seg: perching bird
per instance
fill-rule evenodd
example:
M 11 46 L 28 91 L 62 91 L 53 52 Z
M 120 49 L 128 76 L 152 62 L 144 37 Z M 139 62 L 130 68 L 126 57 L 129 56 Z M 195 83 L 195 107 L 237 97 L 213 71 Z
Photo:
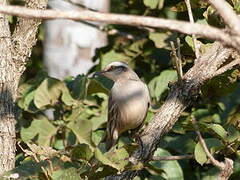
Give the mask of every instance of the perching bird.
M 112 62 L 105 67 L 103 71 L 96 73 L 97 75 L 101 74 L 114 81 L 114 84 L 110 92 L 108 104 L 108 118 L 107 127 L 106 146 L 108 150 L 117 143 L 118 138 L 120 134 L 128 130 L 135 129 L 141 127 L 145 119 L 150 102 L 150 98 L 149 91 L 147 85 L 140 80 L 138 76 L 126 63 L 122 62 Z

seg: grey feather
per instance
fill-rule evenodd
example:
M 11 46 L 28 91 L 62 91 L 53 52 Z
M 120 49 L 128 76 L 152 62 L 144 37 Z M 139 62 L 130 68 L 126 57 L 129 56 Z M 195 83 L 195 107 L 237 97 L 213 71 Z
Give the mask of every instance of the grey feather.
M 106 66 L 106 68 L 100 73 L 114 81 L 114 84 L 110 92 L 108 106 L 108 117 L 107 128 L 106 145 L 108 150 L 117 143 L 118 137 L 124 132 L 128 130 L 132 130 L 141 127 L 147 114 L 148 108 L 150 101 L 150 97 L 147 85 L 141 81 L 135 72 L 130 68 L 129 68 L 127 64 L 122 62 L 113 62 Z

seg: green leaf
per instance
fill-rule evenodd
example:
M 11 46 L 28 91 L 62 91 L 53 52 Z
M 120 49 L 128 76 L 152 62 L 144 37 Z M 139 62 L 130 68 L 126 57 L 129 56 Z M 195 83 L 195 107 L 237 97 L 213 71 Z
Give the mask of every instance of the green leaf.
M 100 60 L 101 65 L 101 69 L 105 68 L 107 64 L 108 64 L 115 61 L 126 61 L 130 60 L 129 57 L 125 56 L 123 53 L 119 53 L 114 50 L 112 50 L 108 52 L 103 55 L 101 55 Z
M 96 93 L 102 92 L 103 93 L 108 94 L 108 93 L 111 88 L 113 84 L 113 82 L 111 80 L 101 76 L 98 77 L 90 80 L 90 82 L 88 86 L 87 93 L 89 95 Z
M 46 161 L 42 161 L 38 163 L 34 162 L 36 161 L 29 160 L 25 161 L 27 160 L 25 159 L 20 166 L 18 166 L 10 171 L 5 172 L 2 177 L 1 175 L 0 178 L 1 180 L 8 179 L 13 179 L 13 178 L 4 178 L 4 176 L 9 176 L 14 174 L 16 175 L 17 173 L 19 178 L 16 179 L 21 180 L 29 179 L 33 180 L 35 176 L 36 177 L 37 177 L 39 173 L 39 172 L 43 171 L 41 169 L 42 167 L 46 167 L 48 164 L 48 162 Z M 15 180 L 16 178 L 14 178 Z
M 38 139 L 37 141 L 40 146 L 50 146 L 50 141 L 52 136 L 57 133 L 57 128 L 50 123 L 48 119 L 44 116 L 42 115 L 40 115 L 33 119 L 33 120 L 30 126 L 26 128 L 22 128 L 20 132 L 21 137 L 24 142 L 28 142 L 33 139 L 36 135 L 38 135 Z
M 161 72 L 160 75 L 152 79 L 149 84 L 150 93 L 152 97 L 157 98 L 158 101 L 160 99 L 162 94 L 168 89 L 168 83 L 177 79 L 177 75 L 176 71 L 172 70 L 165 70 Z
M 197 162 L 202 165 L 207 162 L 207 156 L 205 152 L 200 143 L 199 141 L 195 147 L 194 154 L 194 155 Z M 205 142 L 208 148 L 211 153 L 212 154 L 222 146 L 222 144 L 219 139 L 213 138 L 209 138 L 205 139 Z
M 240 13 L 240 1 L 239 1 L 235 3 L 234 6 L 234 10 L 238 13 Z
M 122 170 L 124 170 L 124 168 L 129 162 L 129 160 L 127 159 L 129 156 L 129 154 L 126 149 L 122 147 L 122 148 L 115 149 L 114 151 L 109 151 L 106 153 L 106 157 L 107 155 L 108 159 L 112 159 L 110 160 L 119 166 L 118 167 Z
M 48 105 L 53 105 L 57 103 L 59 96 L 60 98 L 61 93 L 65 86 L 64 87 L 64 83 L 59 80 L 52 78 L 48 78 L 44 80 L 36 90 L 34 96 L 34 104 L 35 104 L 37 108 L 41 109 Z
M 106 133 L 102 130 L 99 130 L 92 132 L 92 139 L 93 143 L 97 146 L 101 141 L 103 138 L 105 134 Z
M 190 36 L 186 36 L 185 39 L 186 43 L 191 47 L 194 52 L 195 50 L 195 49 L 192 37 Z M 197 44 L 201 46 L 202 45 L 201 41 L 197 41 L 199 40 L 195 41 L 197 42 Z
M 150 32 L 149 35 L 149 39 L 150 39 L 154 42 L 155 46 L 155 47 L 160 48 L 164 48 L 168 46 L 169 45 L 169 41 L 168 41 L 170 34 L 166 33 L 154 32 Z
M 52 176 L 51 176 L 53 180 L 79 180 L 83 179 L 81 178 L 77 169 L 73 167 L 65 169 L 63 169 L 56 171 L 53 172 Z
M 231 93 L 236 89 L 238 84 L 237 83 L 235 76 L 232 72 L 234 71 L 232 70 L 230 70 L 219 76 L 217 76 L 213 78 L 203 85 L 202 90 L 201 88 L 204 97 L 213 98 L 222 97 L 227 95 Z
M 227 132 L 221 125 L 217 124 L 210 124 L 208 127 L 208 129 L 212 130 L 218 135 L 222 138 L 224 139 L 227 138 Z
M 38 109 L 35 105 L 34 102 L 35 90 L 32 91 L 25 95 L 23 99 L 22 99 L 23 101 L 22 108 L 26 111 L 33 113 L 38 111 Z
M 71 82 L 71 88 L 73 91 L 73 98 L 76 99 L 81 100 L 85 98 L 87 90 L 87 84 L 88 80 L 86 76 L 82 75 L 78 75 L 74 80 L 75 81 Z
M 86 144 L 80 144 L 75 147 L 74 148 L 71 153 L 71 158 L 74 160 L 80 160 L 78 159 L 82 160 L 89 161 L 93 155 L 93 153 L 89 146 Z
M 177 161 L 151 161 L 150 164 L 154 166 L 156 168 L 164 170 L 165 172 L 162 176 L 167 179 L 173 179 L 182 180 L 184 179 L 183 172 L 181 167 Z M 155 151 L 154 156 L 171 156 L 171 154 L 167 151 L 161 148 L 159 148 Z
M 193 134 L 185 134 L 183 135 L 179 135 L 174 137 L 170 136 L 166 136 L 164 139 L 166 146 L 166 148 L 170 149 L 174 149 L 177 152 L 181 154 L 191 153 L 193 152 L 196 145 L 195 141 L 193 140 L 194 138 L 195 137 L 191 135 Z
M 70 93 L 67 87 L 65 86 L 66 87 L 62 89 L 62 94 L 61 99 L 65 105 L 66 104 L 68 106 L 72 106 L 77 104 L 77 101 L 74 99 L 73 98 Z
M 143 1 L 145 5 L 146 6 L 150 8 L 153 9 L 159 8 L 157 9 L 162 9 L 164 2 L 164 0 L 145 0 Z
M 101 116 L 96 117 L 98 116 L 91 118 L 92 125 L 93 123 L 93 128 L 91 129 L 95 130 L 98 129 L 101 125 L 107 121 L 107 114 L 106 113 L 102 113 Z
M 77 121 L 72 121 L 66 126 L 70 129 L 71 129 L 76 136 L 79 142 L 80 143 L 84 143 L 90 146 L 91 149 L 93 149 L 94 145 L 92 142 L 91 137 L 92 125 L 91 121 L 87 120 L 75 120 Z
M 182 1 L 178 3 L 169 9 L 172 11 L 177 12 L 183 12 L 187 11 L 187 7 L 185 2 Z M 208 3 L 204 1 L 200 0 L 191 0 L 190 3 L 191 1 L 191 5 L 192 9 L 197 8 L 206 8 L 208 5 Z
M 94 152 L 96 159 L 98 159 L 102 164 L 110 166 L 118 170 L 122 169 L 116 164 L 109 160 L 107 156 L 102 153 L 97 147 L 95 150 L 95 154 Z
M 235 129 L 237 128 L 231 125 L 229 127 L 228 125 L 227 131 L 229 135 L 228 136 L 225 140 L 229 142 L 233 142 L 237 140 L 238 138 L 239 140 L 240 134 L 240 133 L 238 129 Z

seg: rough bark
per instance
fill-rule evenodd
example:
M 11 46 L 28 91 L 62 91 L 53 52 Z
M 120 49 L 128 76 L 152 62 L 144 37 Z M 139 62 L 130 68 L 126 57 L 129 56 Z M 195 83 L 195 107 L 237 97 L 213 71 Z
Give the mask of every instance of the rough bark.
M 0 14 L 0 68 L 1 66 L 0 75 L 0 100 L 1 98 L 0 105 L 0 156 L 0 174 L 5 171 L 10 169 L 14 167 L 15 159 L 15 118 L 16 112 L 14 106 L 14 100 L 16 96 L 16 84 L 13 75 L 15 71 L 15 67 L 11 60 L 12 56 L 11 55 L 11 37 L 7 17 L 8 16 Z M 7 4 L 6 0 L 2 0 L 1 4 Z
M 21 75 L 25 68 L 26 61 L 30 55 L 33 46 L 36 42 L 36 38 L 35 38 L 38 26 L 41 21 L 39 20 L 29 20 L 22 18 L 18 18 L 18 23 L 15 29 L 13 36 L 11 36 L 7 16 L 0 14 L 0 80 L 0 174 L 8 170 L 12 169 L 15 165 L 15 154 L 16 146 L 15 127 L 15 123 L 17 119 L 17 115 L 16 111 L 15 102 L 17 94 L 18 83 Z M 26 6 L 31 8 L 32 7 L 37 8 L 41 7 L 45 4 L 46 8 L 46 0 L 28 0 L 26 2 Z M 2 0 L 0 4 L 6 5 L 8 0 Z

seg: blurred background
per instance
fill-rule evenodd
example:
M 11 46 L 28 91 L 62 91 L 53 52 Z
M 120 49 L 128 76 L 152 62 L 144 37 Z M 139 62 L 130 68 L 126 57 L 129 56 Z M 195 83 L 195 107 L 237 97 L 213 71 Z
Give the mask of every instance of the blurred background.
M 168 83 L 176 80 L 177 76 L 171 54 L 170 41 L 176 41 L 177 36 L 181 41 L 181 49 L 184 73 L 193 65 L 195 54 L 191 36 L 163 30 L 144 27 L 136 27 L 89 22 L 66 20 L 50 20 L 43 23 L 39 29 L 38 40 L 19 86 L 18 105 L 20 118 L 17 124 L 17 140 L 23 149 L 29 149 L 36 152 L 36 147 L 32 147 L 29 143 L 33 143 L 44 152 L 45 157 L 38 156 L 42 160 L 51 159 L 51 165 L 46 165 L 47 176 L 33 158 L 26 158 L 22 149 L 18 146 L 16 168 L 30 167 L 24 177 L 31 179 L 65 179 L 72 178 L 99 179 L 127 168 L 128 161 L 125 160 L 137 146 L 126 132 L 119 140 L 118 149 L 105 153 L 105 145 L 101 142 L 104 137 L 107 117 L 107 106 L 108 92 L 112 85 L 111 81 L 103 77 L 92 78 L 90 74 L 99 70 L 112 61 L 126 61 L 148 85 L 152 100 L 152 106 L 147 114 L 146 124 L 151 120 L 157 108 L 161 106 L 166 98 L 169 90 Z M 190 119 L 193 113 L 199 122 L 200 129 L 211 151 L 216 153 L 216 158 L 231 157 L 234 161 L 234 172 L 231 179 L 237 179 L 240 175 L 239 147 L 240 97 L 239 68 L 235 68 L 213 79 L 202 87 L 200 97 L 194 101 L 194 105 L 185 110 L 172 130 L 164 137 L 155 154 L 161 156 L 193 154 L 195 159 L 186 159 L 178 161 L 150 161 L 136 179 L 167 179 L 171 180 L 192 179 L 199 179 L 208 180 L 216 178 L 218 170 L 208 163 L 206 156 L 200 146 Z M 183 20 L 188 21 L 187 9 L 184 2 L 179 0 L 49 0 L 48 8 L 64 10 L 78 10 L 87 9 L 95 11 L 158 17 L 169 19 Z M 223 27 L 222 21 L 212 7 L 202 0 L 192 0 L 192 5 L 195 22 L 213 25 L 217 27 Z M 211 46 L 213 42 L 200 37 L 197 42 L 201 45 L 200 50 L 202 54 Z M 235 10 L 239 12 L 240 2 L 228 0 Z M 16 18 L 12 16 L 9 20 L 12 28 L 16 25 Z M 10 4 L 23 5 L 22 1 L 11 0 Z M 51 151 L 45 147 L 51 147 Z

